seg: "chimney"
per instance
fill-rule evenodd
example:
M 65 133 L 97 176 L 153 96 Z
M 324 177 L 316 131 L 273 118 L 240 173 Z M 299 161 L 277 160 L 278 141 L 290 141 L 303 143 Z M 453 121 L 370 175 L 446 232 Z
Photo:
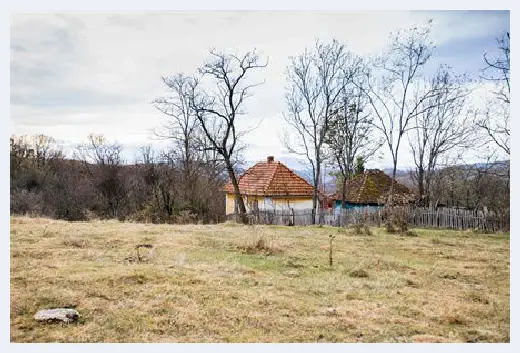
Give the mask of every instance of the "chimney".
M 274 156 L 268 156 L 267 159 L 267 163 L 273 163 L 274 161 Z

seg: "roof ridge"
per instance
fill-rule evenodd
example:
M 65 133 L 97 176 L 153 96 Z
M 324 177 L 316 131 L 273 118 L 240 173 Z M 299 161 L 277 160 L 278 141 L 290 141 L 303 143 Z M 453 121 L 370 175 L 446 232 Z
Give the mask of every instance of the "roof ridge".
M 361 196 L 361 195 L 364 191 L 367 177 L 368 177 L 368 173 L 364 173 L 364 177 L 363 182 L 359 190 L 358 189 L 358 193 L 356 201 L 357 202 L 359 203 Z
M 280 165 L 280 163 L 278 160 L 276 163 L 277 164 L 275 168 L 273 168 L 273 171 L 270 177 L 269 178 L 268 182 L 265 188 L 264 189 L 264 193 L 269 189 L 274 179 L 276 172 Z M 274 161 L 270 163 L 269 162 L 265 163 L 268 164 L 275 163 Z
M 299 175 L 291 169 L 282 163 L 280 162 L 278 162 L 279 164 L 289 171 L 290 174 L 304 182 L 310 186 L 314 189 L 313 185 L 312 185 L 304 178 Z M 325 196 L 324 192 L 323 194 L 318 188 L 318 194 L 321 194 Z
M 310 185 L 310 183 L 306 180 L 300 176 L 288 167 L 281 163 L 279 165 L 283 166 L 284 168 L 288 170 L 290 174 L 305 182 Z

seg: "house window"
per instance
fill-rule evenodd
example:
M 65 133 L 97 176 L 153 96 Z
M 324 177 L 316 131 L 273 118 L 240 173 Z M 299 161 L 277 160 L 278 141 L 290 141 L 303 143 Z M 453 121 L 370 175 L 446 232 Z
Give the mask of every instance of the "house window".
M 264 200 L 264 205 L 266 208 L 270 208 L 274 206 L 273 201 L 273 199 L 269 197 L 265 197 Z

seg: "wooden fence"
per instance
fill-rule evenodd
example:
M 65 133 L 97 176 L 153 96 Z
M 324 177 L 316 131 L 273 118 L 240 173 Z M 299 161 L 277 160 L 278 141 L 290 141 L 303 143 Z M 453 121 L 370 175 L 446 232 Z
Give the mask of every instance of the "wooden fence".
M 488 212 L 450 208 L 444 208 L 396 207 L 394 212 L 399 212 L 408 222 L 409 227 L 439 228 L 458 229 L 478 229 L 488 231 L 509 231 L 509 215 L 499 217 L 492 212 Z M 318 210 L 315 216 L 315 224 L 343 227 L 353 224 L 359 224 L 363 223 L 375 226 L 382 226 L 386 220 L 386 211 L 382 208 L 362 208 L 335 210 Z M 259 210 L 248 214 L 249 224 L 287 225 L 304 226 L 313 224 L 312 219 L 312 209 L 303 210 L 281 209 L 279 210 Z M 234 215 L 230 215 L 228 219 L 234 219 Z

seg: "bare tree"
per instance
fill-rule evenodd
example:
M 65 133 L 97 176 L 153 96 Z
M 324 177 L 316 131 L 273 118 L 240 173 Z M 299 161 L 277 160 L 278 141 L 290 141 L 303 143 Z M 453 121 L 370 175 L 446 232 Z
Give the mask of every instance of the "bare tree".
M 305 157 L 311 166 L 314 192 L 313 197 L 313 217 L 318 205 L 318 191 L 321 174 L 321 165 L 325 158 L 324 153 L 324 146 L 334 111 L 341 99 L 341 93 L 357 71 L 359 59 L 349 52 L 345 45 L 334 40 L 330 43 L 317 42 L 312 50 L 305 49 L 304 53 L 292 59 L 287 71 L 287 78 L 289 85 L 286 96 L 287 112 L 283 117 L 291 129 L 285 133 L 284 145 L 289 152 Z
M 221 53 L 211 50 L 211 60 L 198 70 L 202 79 L 194 79 L 191 83 L 189 103 L 209 144 L 208 148 L 217 152 L 222 158 L 235 192 L 235 202 L 242 221 L 247 223 L 246 210 L 239 188 L 238 180 L 235 174 L 234 164 L 237 151 L 240 146 L 240 140 L 245 132 L 237 129 L 237 118 L 245 114 L 244 105 L 245 100 L 251 96 L 251 89 L 261 83 L 248 84 L 247 79 L 254 71 L 266 67 L 268 63 L 261 63 L 259 55 L 255 51 L 249 52 L 240 57 L 236 55 Z M 213 89 L 204 87 L 202 80 L 208 78 Z
M 422 70 L 432 56 L 433 46 L 429 38 L 429 27 L 421 29 L 415 28 L 399 31 L 391 36 L 391 43 L 386 53 L 374 61 L 375 72 L 366 71 L 366 87 L 359 86 L 368 98 L 375 116 L 374 125 L 383 135 L 393 162 L 392 181 L 388 197 L 387 204 L 391 206 L 399 155 L 399 151 L 403 137 L 412 126 L 410 124 L 415 117 L 428 108 L 422 103 L 435 96 L 436 92 L 432 89 L 418 92 L 417 84 L 422 78 Z
M 174 159 L 170 157 L 167 153 L 157 153 L 147 146 L 140 149 L 141 155 L 142 166 L 144 170 L 144 180 L 150 195 L 150 204 L 152 211 L 150 215 L 153 222 L 172 222 L 178 199 L 179 189 L 187 186 L 177 179 L 177 172 L 173 165 Z
M 465 77 L 456 77 L 449 68 L 441 66 L 431 80 L 425 83 L 424 91 L 437 93 L 425 100 L 420 92 L 414 97 L 420 101 L 418 110 L 420 113 L 415 115 L 414 119 L 415 127 L 408 136 L 416 168 L 414 178 L 417 184 L 422 205 L 428 205 L 430 201 L 430 187 L 431 179 L 440 159 L 454 151 L 469 148 L 475 142 L 473 125 L 469 117 L 469 112 L 465 110 L 466 98 L 470 92 L 467 88 Z
M 195 187 L 197 183 L 201 141 L 201 131 L 199 122 L 193 110 L 190 105 L 190 95 L 193 79 L 183 74 L 177 74 L 170 77 L 162 77 L 163 81 L 170 91 L 170 95 L 155 99 L 153 103 L 157 109 L 169 117 L 165 124 L 159 129 L 155 131 L 157 137 L 172 140 L 173 146 L 169 150 L 167 154 L 171 159 L 180 164 L 183 179 L 182 183 L 183 189 L 180 191 L 188 203 L 188 208 L 192 208 L 195 202 Z
M 335 111 L 330 120 L 328 133 L 326 139 L 326 143 L 329 156 L 334 162 L 335 166 L 339 168 L 341 179 L 341 194 L 342 206 L 345 207 L 346 191 L 347 181 L 354 175 L 356 158 L 360 159 L 358 163 L 363 164 L 372 157 L 383 144 L 382 140 L 374 137 L 371 116 L 368 106 L 368 102 L 365 96 L 357 87 L 353 86 L 344 88 L 341 94 L 341 98 Z
M 64 158 L 63 148 L 59 145 L 55 139 L 49 136 L 39 134 L 28 136 L 12 136 L 10 139 L 10 149 L 11 175 L 12 177 L 22 169 L 20 165 L 24 164 L 29 168 L 25 168 L 26 172 L 31 171 L 24 177 L 26 181 L 35 186 L 44 184 L 47 178 L 52 171 L 55 162 Z
M 486 102 L 486 108 L 477 115 L 476 124 L 485 134 L 489 140 L 508 156 L 510 155 L 510 124 L 509 120 L 510 116 L 510 35 L 508 31 L 505 35 L 497 39 L 499 54 L 497 58 L 492 59 L 485 53 L 484 60 L 487 66 L 484 70 L 482 78 L 493 83 L 495 88 L 493 92 L 493 97 Z
M 103 135 L 90 134 L 88 137 L 88 143 L 77 146 L 76 157 L 81 160 L 85 171 L 86 171 L 95 190 L 101 202 L 99 211 L 101 216 L 110 218 L 122 216 L 123 212 L 122 206 L 127 195 L 128 189 L 125 184 L 125 180 L 121 173 L 121 166 L 124 162 L 122 155 L 122 146 L 117 143 L 109 143 Z
M 15 213 L 24 213 L 29 212 L 49 216 L 53 216 L 53 210 L 46 206 L 49 197 L 56 198 L 52 195 L 54 176 L 60 171 L 59 167 L 63 159 L 63 152 L 62 147 L 57 144 L 56 140 L 51 137 L 40 134 L 39 135 L 23 136 L 12 136 L 10 139 L 10 181 L 11 211 Z M 65 186 L 59 185 L 62 189 Z
M 33 149 L 34 157 L 36 161 L 38 168 L 42 168 L 50 161 L 56 158 L 63 158 L 64 154 L 61 146 L 59 146 L 54 138 L 41 134 L 28 137 L 29 144 Z
M 499 51 L 499 57 L 494 59 L 490 59 L 487 54 L 484 54 L 484 60 L 487 66 L 484 70 L 484 74 L 482 77 L 487 80 L 500 82 L 498 89 L 495 93 L 499 99 L 508 104 L 510 103 L 510 33 L 506 32 L 501 38 L 497 38 L 497 43 Z

